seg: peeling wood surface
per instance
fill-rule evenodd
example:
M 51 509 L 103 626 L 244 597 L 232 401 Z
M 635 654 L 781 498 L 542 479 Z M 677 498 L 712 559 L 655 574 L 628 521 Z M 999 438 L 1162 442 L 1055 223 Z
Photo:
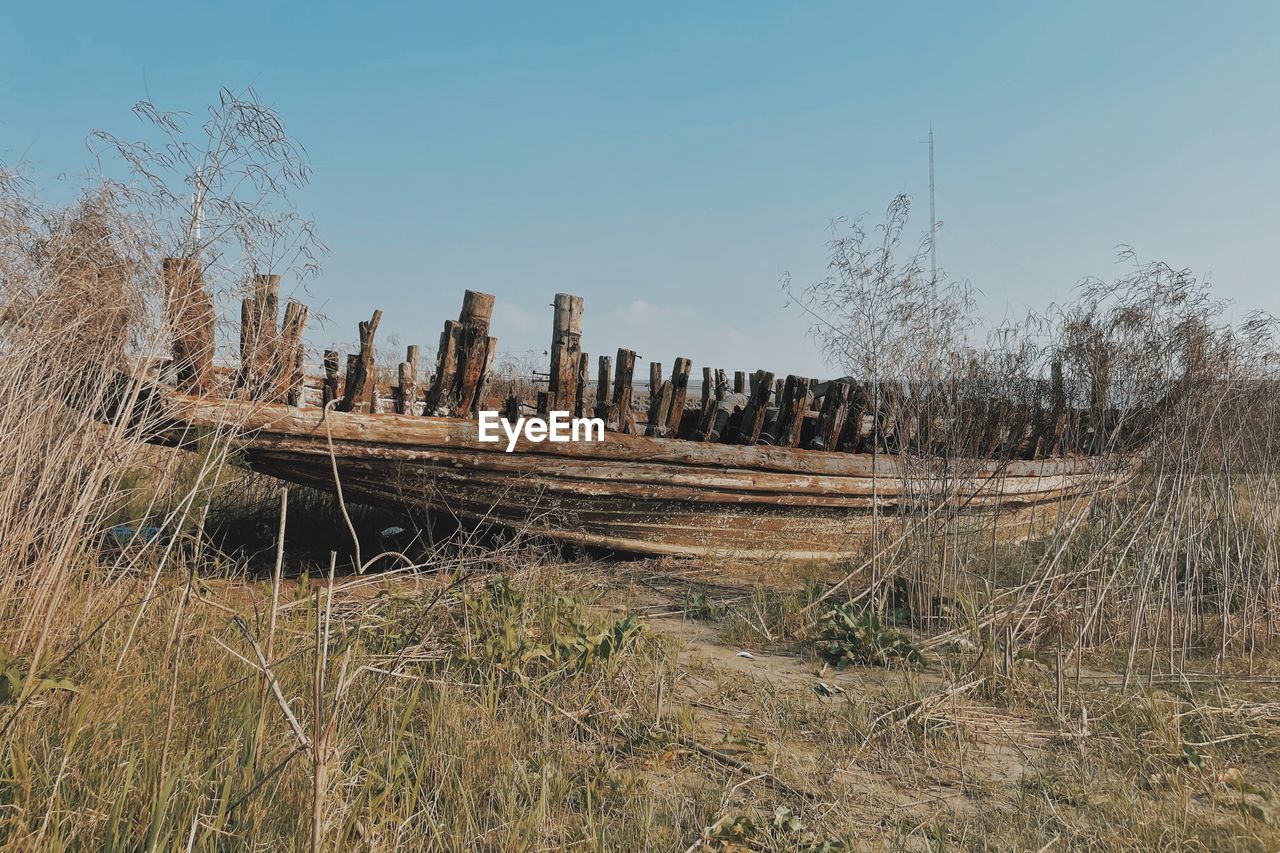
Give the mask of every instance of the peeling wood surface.
M 480 442 L 474 420 L 329 412 L 327 430 L 321 412 L 247 401 L 205 400 L 174 394 L 166 398 L 176 433 L 192 427 L 235 428 L 243 437 L 246 457 L 253 468 L 279 478 L 324 489 L 334 487 L 326 432 L 331 436 L 344 491 L 353 500 L 383 506 L 413 505 L 507 526 L 535 530 L 557 540 L 639 553 L 833 559 L 858 553 L 870 530 L 873 503 L 889 521 L 898 506 L 930 499 L 988 529 L 994 517 L 1001 537 L 1025 536 L 1031 523 L 1083 508 L 1092 494 L 1122 479 L 1127 470 L 1094 457 L 1012 462 L 956 461 L 947 468 L 887 455 L 849 454 L 780 447 L 715 445 L 610 432 L 601 443 L 533 443 L 521 438 L 512 454 L 497 444 Z

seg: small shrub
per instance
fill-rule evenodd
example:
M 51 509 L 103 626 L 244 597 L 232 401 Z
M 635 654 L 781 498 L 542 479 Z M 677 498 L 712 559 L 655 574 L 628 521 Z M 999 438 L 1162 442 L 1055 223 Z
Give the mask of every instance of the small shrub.
M 838 668 L 854 664 L 868 664 L 882 666 L 920 665 L 924 663 L 923 655 L 902 632 L 883 627 L 879 615 L 871 608 L 860 607 L 850 603 L 833 607 L 823 618 L 818 638 L 818 652 L 826 662 Z

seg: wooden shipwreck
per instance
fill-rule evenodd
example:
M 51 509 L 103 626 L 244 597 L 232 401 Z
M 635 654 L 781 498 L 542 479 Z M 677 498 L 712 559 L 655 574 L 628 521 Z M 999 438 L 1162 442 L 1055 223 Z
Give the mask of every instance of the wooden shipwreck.
M 1127 473 L 1117 454 L 1097 452 L 1122 432 L 1095 389 L 1092 404 L 1069 405 L 1059 366 L 1024 397 L 977 395 L 957 387 L 840 379 L 818 383 L 806 377 L 702 369 L 700 387 L 691 387 L 689 358 L 675 358 L 669 376 L 653 361 L 641 395 L 633 379 L 637 356 L 631 349 L 600 357 L 593 382 L 589 356 L 581 350 L 582 298 L 561 293 L 555 298 L 548 372 L 530 377 L 496 377 L 490 324 L 495 297 L 468 290 L 458 319 L 444 323 L 431 375 L 420 374 L 416 345 L 393 371 L 377 365 L 374 343 L 381 312 L 360 323 L 358 353 L 323 353 L 323 375 L 306 374 L 302 334 L 308 310 L 290 299 L 279 322 L 279 279 L 261 275 L 243 306 L 238 370 L 214 368 L 211 304 L 191 263 L 173 260 L 164 266 L 174 339 L 172 362 L 143 391 L 147 404 L 161 407 L 163 427 L 148 440 L 189 447 L 210 430 L 232 433 L 245 465 L 279 479 L 340 493 L 350 502 L 423 509 L 587 546 L 629 553 L 827 560 L 861 553 L 873 524 L 889 530 L 907 518 L 943 518 L 1010 538 L 1026 535 L 1036 523 L 1076 511 Z M 515 447 L 479 441 L 477 412 L 496 409 L 506 418 L 556 410 L 600 418 L 607 425 L 603 441 L 561 443 L 518 441 Z

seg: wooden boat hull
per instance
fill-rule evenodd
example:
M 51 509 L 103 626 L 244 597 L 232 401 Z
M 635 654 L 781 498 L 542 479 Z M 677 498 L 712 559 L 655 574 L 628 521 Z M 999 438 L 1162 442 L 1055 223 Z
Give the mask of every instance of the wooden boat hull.
M 892 455 L 832 453 L 791 448 L 731 446 L 607 433 L 600 443 L 518 443 L 510 454 L 502 444 L 480 442 L 475 421 L 445 418 L 339 413 L 246 401 L 209 400 L 166 394 L 167 443 L 183 444 L 195 429 L 232 430 L 243 444 L 242 456 L 251 468 L 281 479 L 326 490 L 333 490 L 335 465 L 345 499 L 377 506 L 420 508 L 578 544 L 641 554 L 830 560 L 859 554 L 875 523 L 884 531 L 896 527 L 910 508 L 912 517 L 931 511 L 1011 539 L 1028 535 L 1034 525 L 1081 509 L 1094 494 L 1120 480 L 1126 472 L 1093 457 L 998 463 L 975 460 L 928 463 Z

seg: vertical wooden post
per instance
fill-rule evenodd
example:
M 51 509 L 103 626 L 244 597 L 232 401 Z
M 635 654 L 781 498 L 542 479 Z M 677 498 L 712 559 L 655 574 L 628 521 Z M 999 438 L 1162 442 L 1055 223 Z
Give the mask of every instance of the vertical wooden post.
M 214 382 L 213 362 L 215 321 L 212 298 L 203 285 L 202 272 L 197 258 L 165 258 L 162 262 L 162 279 L 165 292 L 166 316 L 172 331 L 172 355 L 179 389 L 187 393 L 202 394 L 212 390 Z
M 755 444 L 763 427 L 766 416 L 773 383 L 773 373 L 757 369 L 752 377 L 751 394 L 743 414 L 742 424 L 738 437 L 738 443 L 749 445 Z
M 360 351 L 353 361 L 349 361 L 349 373 L 348 382 L 338 408 L 345 412 L 358 411 L 371 412 L 374 404 L 375 366 L 374 338 L 382 315 L 381 310 L 375 310 L 369 321 L 361 321 L 359 325 Z
M 271 398 L 274 390 L 273 371 L 279 363 L 279 345 L 278 328 L 280 276 L 271 274 L 255 274 L 253 278 L 253 295 L 242 301 L 240 386 L 245 388 L 250 399 Z
M 746 372 L 738 370 L 734 372 L 733 389 L 734 393 L 746 393 Z
M 323 358 L 323 363 L 325 376 L 322 395 L 322 406 L 327 406 L 330 402 L 338 399 L 338 379 L 339 353 L 332 350 L 325 350 Z
M 849 383 L 836 382 L 829 385 L 824 397 L 815 438 L 816 449 L 835 451 L 842 435 L 849 412 L 853 394 L 853 388 Z
M 554 300 L 553 328 L 549 377 L 549 390 L 554 396 L 556 409 L 571 412 L 576 411 L 583 302 L 582 297 L 558 292 Z
M 579 352 L 575 396 L 575 403 L 573 411 L 574 417 L 586 417 L 586 404 L 587 390 L 590 384 L 589 367 L 589 355 L 584 352 Z
M 490 363 L 488 332 L 495 300 L 494 295 L 468 290 L 464 294 L 463 306 L 459 316 L 458 324 L 460 328 L 457 347 L 456 368 L 457 372 L 454 416 L 469 417 L 475 413 L 479 400 L 479 392 L 486 378 L 486 365 Z
M 493 361 L 496 355 L 497 341 L 496 337 L 488 337 L 486 343 L 485 359 L 483 364 L 481 380 L 477 389 L 472 409 L 473 415 L 485 404 L 491 381 Z
M 276 369 L 275 392 L 272 399 L 282 399 L 291 406 L 299 406 L 302 402 L 305 377 L 304 372 L 304 349 L 302 337 L 309 312 L 307 306 L 290 298 L 286 304 L 279 341 L 278 354 L 279 363 Z
M 798 443 L 805 415 L 808 409 L 808 398 L 810 381 L 808 378 L 789 374 L 785 381 L 782 394 L 779 400 L 778 426 L 776 430 L 778 446 L 794 446 Z
M 408 345 L 406 352 L 406 360 L 398 366 L 398 384 L 394 400 L 396 412 L 402 414 L 414 414 L 414 406 L 417 400 L 418 382 L 419 347 L 415 345 Z
M 1049 426 L 1042 440 L 1040 455 L 1046 457 L 1057 454 L 1063 451 L 1066 414 L 1066 400 L 1062 361 L 1058 356 L 1051 361 Z
M 631 410 L 633 369 L 636 355 L 634 351 L 621 348 L 617 352 L 613 396 L 613 408 L 617 416 L 618 431 L 625 434 L 636 434 L 636 428 L 634 415 Z
M 651 436 L 664 434 L 665 430 L 665 422 L 662 410 L 664 403 L 661 396 L 663 391 L 662 367 L 660 362 L 650 362 L 649 369 L 648 394 L 648 400 L 645 435 Z
M 458 352 L 461 339 L 461 325 L 456 321 L 450 320 L 445 322 L 437 352 L 436 368 L 424 411 L 424 415 L 433 415 L 439 410 L 451 411 L 455 403 L 455 390 L 458 366 Z
M 688 381 L 691 368 L 691 362 L 689 358 L 677 357 L 674 363 L 671 376 L 672 396 L 668 409 L 667 424 L 667 435 L 678 436 L 681 421 L 683 416 L 687 392 Z
M 601 355 L 599 360 L 598 385 L 594 415 L 604 421 L 607 427 L 611 420 L 611 391 L 612 357 Z

